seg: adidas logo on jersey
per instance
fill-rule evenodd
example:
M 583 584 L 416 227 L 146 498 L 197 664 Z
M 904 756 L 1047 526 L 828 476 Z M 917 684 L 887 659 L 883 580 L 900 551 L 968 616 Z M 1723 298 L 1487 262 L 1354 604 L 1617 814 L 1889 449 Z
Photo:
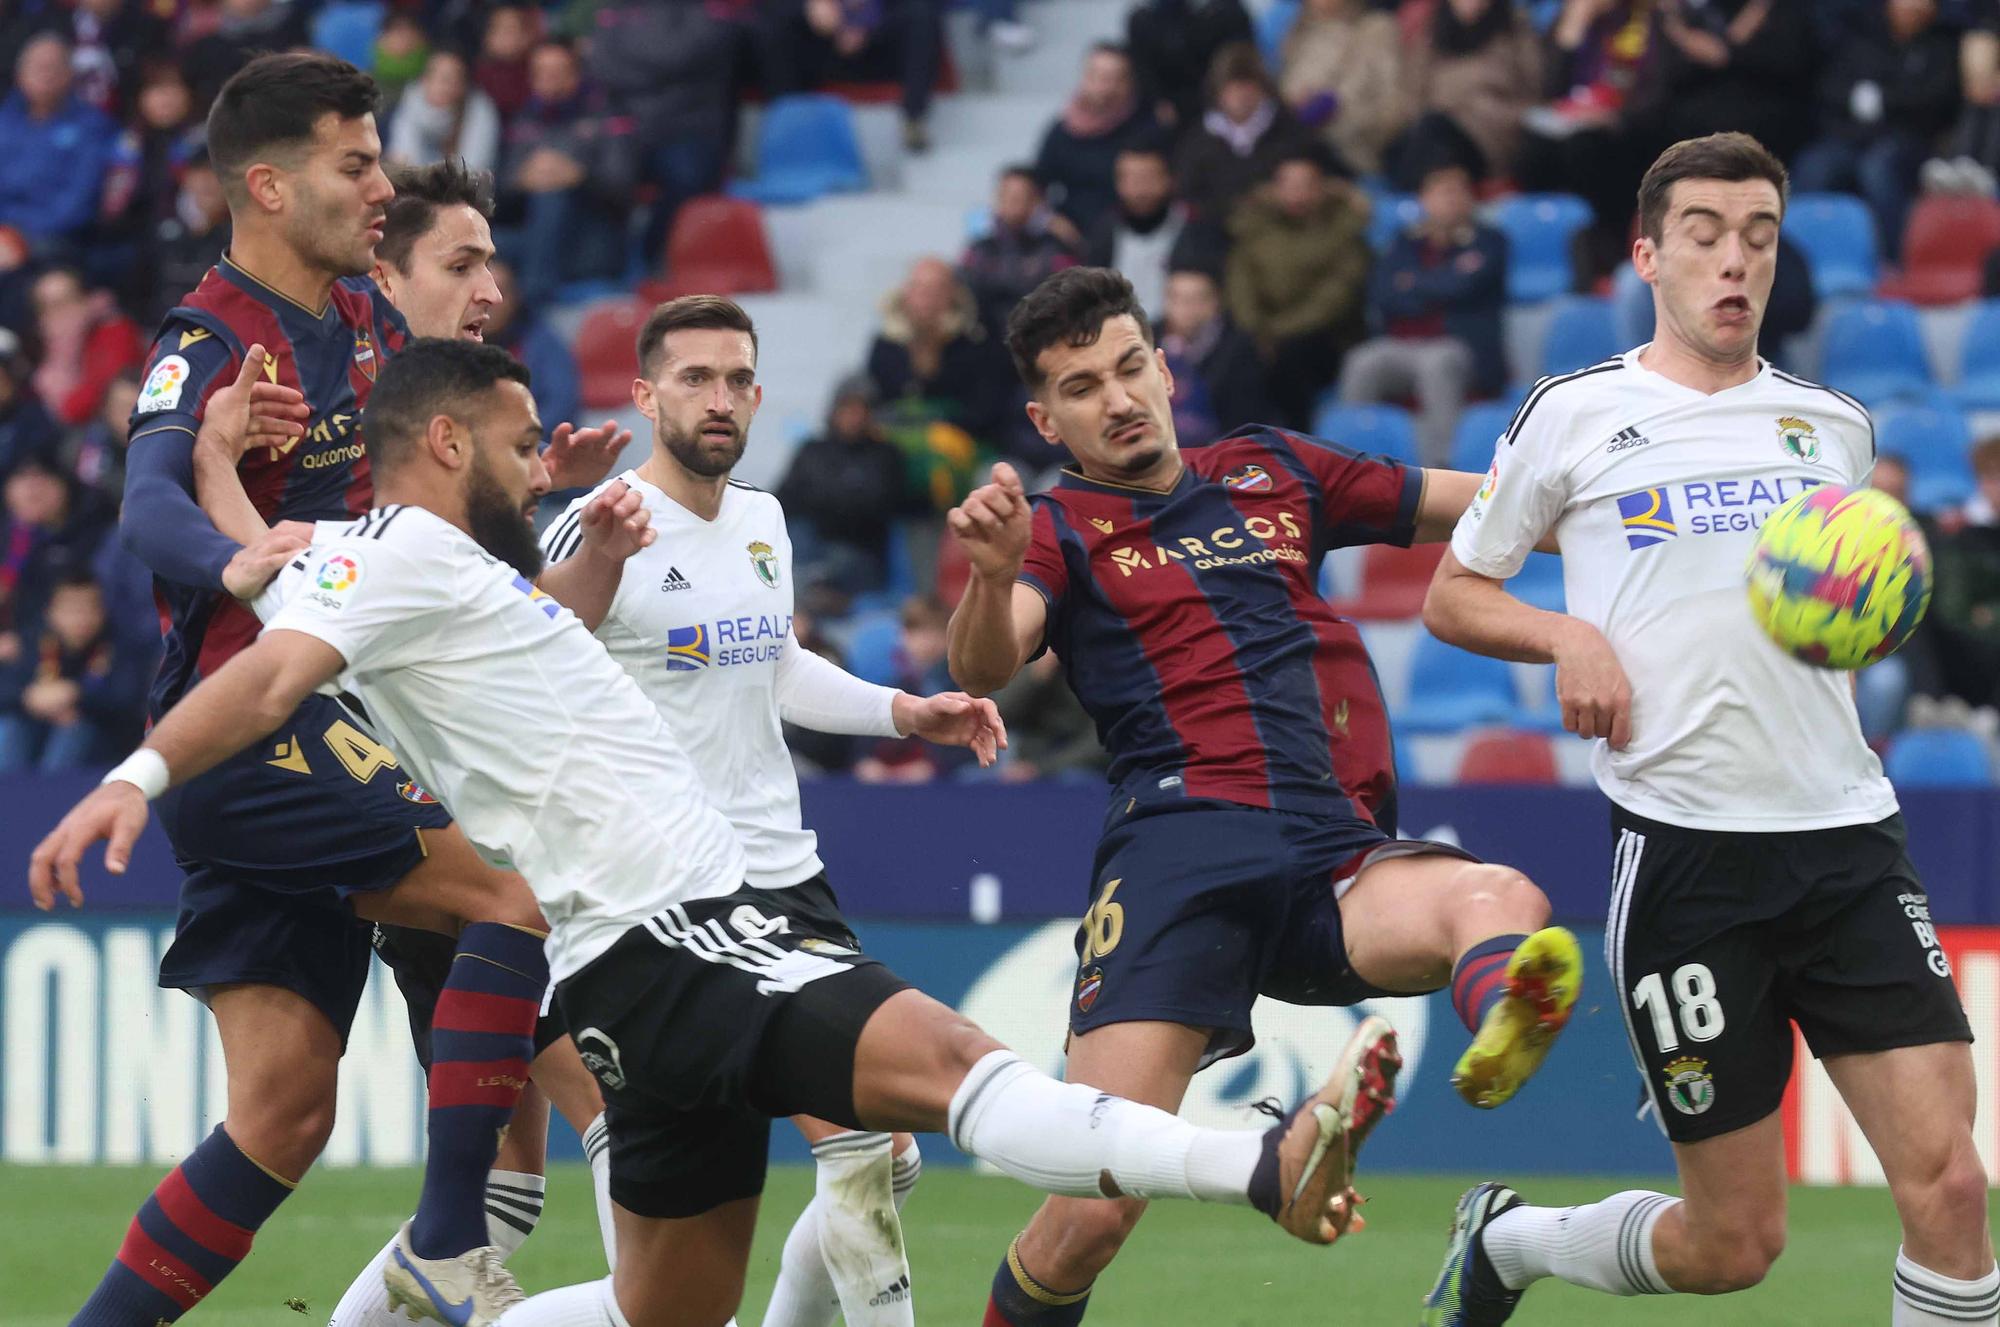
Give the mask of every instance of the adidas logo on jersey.
M 1626 427 L 1612 437 L 1605 449 L 1607 455 L 1614 454 L 1649 444 L 1651 440 L 1643 435 L 1636 428 Z
M 670 566 L 668 573 L 659 586 L 661 592 L 672 592 L 691 588 L 691 582 L 675 567 Z

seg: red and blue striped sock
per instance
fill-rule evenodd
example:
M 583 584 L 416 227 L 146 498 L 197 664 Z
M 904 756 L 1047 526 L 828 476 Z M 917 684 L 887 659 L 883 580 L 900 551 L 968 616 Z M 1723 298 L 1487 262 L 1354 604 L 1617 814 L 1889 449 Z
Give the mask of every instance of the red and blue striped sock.
M 1453 1007 L 1469 1031 L 1478 1032 L 1488 1012 L 1507 992 L 1506 970 L 1513 953 L 1528 937 L 1524 934 L 1511 934 L 1493 937 L 1477 944 L 1460 956 L 1454 968 L 1450 988 Z
M 1059 1292 L 1043 1285 L 1029 1273 L 1019 1258 L 1017 1237 L 997 1270 L 981 1327 L 1078 1327 L 1087 1309 L 1090 1287 L 1074 1292 Z
M 428 1113 L 429 1148 L 419 1204 L 411 1229 L 411 1247 L 422 1258 L 450 1258 L 487 1243 L 486 1182 L 503 1131 L 525 1085 L 540 1002 L 549 977 L 541 936 L 501 923 L 473 923 L 464 929 L 434 1015 Z
M 72 1321 L 72 1327 L 153 1327 L 162 1322 L 174 1322 L 195 1306 L 247 1256 L 255 1232 L 295 1188 L 242 1153 L 220 1125 L 178 1167 L 167 1175 L 135 1216 L 111 1267 Z

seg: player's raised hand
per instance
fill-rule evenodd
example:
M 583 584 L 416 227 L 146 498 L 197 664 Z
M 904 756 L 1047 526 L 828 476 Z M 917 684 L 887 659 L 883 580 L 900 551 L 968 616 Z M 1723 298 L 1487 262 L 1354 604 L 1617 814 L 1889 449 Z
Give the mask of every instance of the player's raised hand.
M 1585 739 L 1606 738 L 1614 750 L 1623 750 L 1630 741 L 1632 692 L 1630 682 L 1609 641 L 1592 625 L 1572 617 L 1555 647 L 1556 693 L 1566 729 Z
M 621 481 L 612 484 L 590 501 L 582 511 L 580 521 L 584 552 L 621 563 L 655 541 L 658 531 L 651 526 L 651 517 L 639 493 Z
M 1008 745 L 1004 723 L 993 701 L 954 691 L 921 698 L 900 692 L 892 706 L 894 720 L 902 734 L 918 736 L 937 744 L 968 747 L 975 753 L 982 768 L 993 766 L 999 751 Z
M 145 796 L 136 785 L 120 780 L 101 785 L 73 808 L 31 854 L 29 866 L 30 895 L 36 907 L 46 912 L 54 907 L 58 893 L 76 908 L 84 903 L 77 870 L 84 852 L 94 843 L 107 840 L 105 859 L 108 871 L 120 875 L 126 870 L 133 845 L 148 821 L 148 806 Z
M 549 472 L 551 490 L 596 486 L 608 475 L 634 434 L 612 420 L 597 428 L 578 428 L 566 422 L 557 425 L 543 454 L 543 461 Z
M 990 482 L 972 491 L 961 504 L 947 513 L 947 525 L 966 547 L 975 574 L 994 579 L 1012 579 L 1020 570 L 1032 533 L 1032 515 L 1022 483 L 1013 467 L 1004 461 L 992 466 Z
M 271 360 L 264 345 L 254 344 L 247 349 L 236 379 L 211 393 L 205 408 L 196 446 L 218 449 L 234 462 L 257 446 L 282 447 L 303 436 L 312 412 L 300 390 L 272 381 L 266 368 Z
M 256 539 L 239 549 L 222 571 L 222 585 L 235 598 L 246 601 L 256 598 L 291 558 L 311 543 L 314 533 L 313 524 L 286 520 L 272 527 Z

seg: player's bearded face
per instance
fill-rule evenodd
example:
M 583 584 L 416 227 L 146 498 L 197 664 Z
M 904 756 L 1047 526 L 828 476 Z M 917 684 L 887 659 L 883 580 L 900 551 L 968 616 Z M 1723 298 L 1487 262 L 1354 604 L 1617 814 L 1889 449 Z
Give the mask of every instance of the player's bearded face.
M 729 473 L 741 458 L 747 444 L 747 433 L 762 397 L 756 381 L 754 350 L 747 335 L 727 329 L 691 329 L 670 333 L 658 377 L 650 385 L 656 443 L 690 474 L 712 479 Z
M 380 140 L 371 115 L 343 122 L 329 112 L 315 132 L 315 146 L 290 178 L 293 194 L 286 218 L 287 239 L 296 251 L 320 269 L 344 276 L 364 276 L 375 266 L 374 250 L 393 190 L 379 162 Z
M 468 534 L 487 552 L 514 567 L 522 575 L 532 581 L 542 569 L 543 558 L 532 524 L 537 501 L 548 491 L 548 474 L 538 454 L 542 430 L 526 388 L 514 383 L 502 383 L 498 389 L 500 400 L 473 424 L 474 440 L 465 480 Z
M 522 575 L 532 580 L 540 573 L 544 560 L 529 516 L 524 512 L 523 497 L 510 493 L 507 485 L 487 459 L 487 446 L 476 446 L 465 480 L 469 531 L 474 540 L 488 553 L 514 567 Z

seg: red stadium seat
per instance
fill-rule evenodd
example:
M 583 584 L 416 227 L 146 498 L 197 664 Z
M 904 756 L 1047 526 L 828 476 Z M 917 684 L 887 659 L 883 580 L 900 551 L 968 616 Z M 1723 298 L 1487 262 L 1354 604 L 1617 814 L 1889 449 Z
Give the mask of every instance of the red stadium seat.
M 1464 751 L 1457 774 L 1458 782 L 1474 784 L 1556 784 L 1559 779 L 1553 748 L 1548 738 L 1542 734 L 1506 729 L 1492 729 L 1474 735 Z
M 596 305 L 586 313 L 578 330 L 574 348 L 581 379 L 582 405 L 593 410 L 621 407 L 631 402 L 631 385 L 636 375 L 635 359 L 637 334 L 651 312 L 651 304 L 634 300 Z
M 1350 598 L 1332 600 L 1333 611 L 1345 617 L 1364 620 L 1407 619 L 1420 614 L 1425 594 L 1445 547 L 1442 542 L 1406 548 L 1378 544 L 1368 546 L 1363 565 L 1360 593 Z
M 1984 262 L 1991 251 L 2000 246 L 2000 202 L 1981 197 L 1950 195 L 1927 195 L 1918 200 L 1909 217 L 1904 235 L 1901 273 L 1883 280 L 1881 291 L 1885 298 L 1906 300 L 1919 305 L 1947 305 L 1978 297 L 1982 286 Z
M 778 278 L 759 205 L 747 200 L 717 195 L 692 199 L 678 210 L 667 244 L 664 279 L 643 283 L 639 294 L 656 303 L 688 294 L 744 294 L 777 290 Z

